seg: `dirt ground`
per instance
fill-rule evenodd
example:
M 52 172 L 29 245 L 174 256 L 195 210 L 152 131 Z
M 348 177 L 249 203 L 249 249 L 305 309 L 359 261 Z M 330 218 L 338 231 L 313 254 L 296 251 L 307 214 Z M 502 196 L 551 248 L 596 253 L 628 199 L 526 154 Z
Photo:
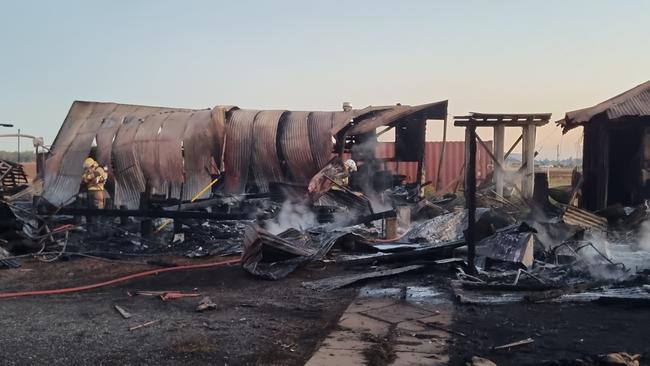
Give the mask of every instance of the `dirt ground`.
M 0 365 L 44 364 L 57 365 L 169 365 L 183 363 L 197 365 L 302 365 L 307 361 L 336 323 L 361 286 L 392 288 L 410 286 L 432 286 L 442 291 L 451 305 L 452 299 L 447 286 L 449 275 L 445 273 L 417 273 L 371 282 L 329 292 L 315 292 L 302 287 L 301 282 L 347 273 L 344 269 L 320 264 L 301 269 L 282 281 L 267 281 L 252 277 L 237 266 L 162 274 L 91 291 L 67 295 L 0 300 Z M 453 334 L 448 350 L 452 365 L 463 365 L 466 360 L 476 355 L 488 358 L 500 365 L 539 365 L 551 360 L 574 359 L 584 355 L 623 351 L 644 354 L 644 363 L 650 356 L 650 309 L 590 304 L 514 304 L 487 306 L 454 305 Z M 150 266 L 101 262 L 89 259 L 76 259 L 71 261 L 48 264 L 26 262 L 20 270 L 0 270 L 1 291 L 71 286 L 97 281 L 151 268 Z M 188 298 L 164 302 L 157 297 L 128 296 L 139 290 L 173 290 L 202 293 L 217 303 L 219 309 L 202 313 L 194 312 L 199 298 Z M 502 353 L 493 351 L 491 347 L 529 338 L 536 340 L 533 344 Z M 134 314 L 131 319 L 123 319 L 113 307 L 117 304 Z M 155 320 L 160 322 L 148 327 L 129 332 L 129 327 Z M 182 261 L 178 258 L 164 258 L 169 261 Z M 192 260 L 192 264 L 206 261 Z
M 317 293 L 300 287 L 301 281 L 315 279 L 336 273 L 337 269 L 305 268 L 297 275 L 283 281 L 273 282 L 252 278 L 237 266 L 225 268 L 205 269 L 163 274 L 78 294 L 0 300 L 0 365 L 46 364 L 55 365 L 171 365 L 180 363 L 214 365 L 302 365 L 314 351 L 355 295 L 354 290 L 344 290 L 333 293 Z M 51 264 L 25 263 L 22 270 L 0 270 L 1 291 L 38 288 L 50 288 L 77 285 L 151 268 L 146 266 L 114 264 L 87 259 Z M 163 302 L 160 298 L 127 295 L 139 290 L 177 290 L 185 292 L 198 291 L 218 304 L 217 310 L 200 313 L 194 312 L 200 298 L 189 298 Z M 123 319 L 113 307 L 118 304 L 133 314 L 131 319 Z M 129 327 L 156 320 L 160 323 L 130 332 Z M 94 273 L 90 280 L 87 273 Z
M 546 361 L 573 360 L 584 356 L 615 352 L 626 352 L 632 354 L 643 354 L 642 365 L 650 364 L 650 308 L 588 304 L 519 304 L 488 306 L 474 306 L 464 305 L 456 307 L 454 329 L 467 337 L 456 336 L 450 351 L 452 364 L 457 364 L 464 360 L 476 355 L 490 359 L 500 365 L 543 365 Z M 519 341 L 530 337 L 534 339 L 534 343 L 507 351 L 491 351 L 492 347 Z

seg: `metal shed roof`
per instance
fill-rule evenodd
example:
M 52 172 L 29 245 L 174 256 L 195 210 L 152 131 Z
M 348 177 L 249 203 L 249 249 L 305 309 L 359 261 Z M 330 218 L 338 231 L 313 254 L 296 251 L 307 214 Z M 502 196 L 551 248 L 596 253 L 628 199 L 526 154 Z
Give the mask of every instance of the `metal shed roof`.
M 366 108 L 347 112 L 342 111 L 320 112 L 242 110 L 233 106 L 218 106 L 212 109 L 195 110 L 95 102 L 75 101 L 72 106 L 52 146 L 52 154 L 46 162 L 44 197 L 53 204 L 63 205 L 72 201 L 79 190 L 83 160 L 89 153 L 95 140 L 97 147 L 97 157 L 100 164 L 109 166 L 116 179 L 116 201 L 136 208 L 139 200 L 137 192 L 142 190 L 146 179 L 158 192 L 170 192 L 173 197 L 186 197 L 210 181 L 211 164 L 226 168 L 226 191 L 233 193 L 243 192 L 247 183 L 254 182 L 260 190 L 266 191 L 270 182 L 288 180 L 305 183 L 330 159 L 333 148 L 332 135 L 348 127 L 347 135 L 361 134 L 373 131 L 378 127 L 391 126 L 414 117 L 418 119 L 445 119 L 447 114 L 447 101 L 414 106 L 398 105 Z
M 566 113 L 565 118 L 556 122 L 558 125 L 562 126 L 565 133 L 574 128 L 587 123 L 591 121 L 595 116 L 604 114 L 608 120 L 614 121 L 630 117 L 646 117 L 650 116 L 650 80 L 616 96 L 591 107 L 577 110 Z

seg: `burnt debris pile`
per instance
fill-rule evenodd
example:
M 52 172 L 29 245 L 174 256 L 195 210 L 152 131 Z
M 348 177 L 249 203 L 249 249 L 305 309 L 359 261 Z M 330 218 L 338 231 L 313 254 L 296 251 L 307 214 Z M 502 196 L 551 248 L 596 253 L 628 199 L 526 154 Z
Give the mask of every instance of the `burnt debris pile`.
M 426 121 L 447 119 L 447 101 L 416 106 L 400 105 L 328 112 L 263 111 L 220 106 L 202 111 L 75 101 L 50 151 L 43 157 L 37 178 L 28 183 L 22 181 L 20 165 L 3 162 L 3 197 L 0 206 L 0 267 L 15 268 L 24 257 L 49 262 L 83 256 L 117 259 L 136 255 L 240 256 L 242 268 L 253 276 L 278 281 L 304 266 L 336 264 L 356 270 L 354 275 L 307 286 L 322 290 L 409 272 L 445 271 L 452 274 L 451 287 L 459 303 L 502 303 L 522 301 L 631 301 L 646 304 L 650 299 L 648 280 L 650 261 L 650 206 L 637 199 L 635 204 L 615 203 L 587 211 L 593 194 L 587 180 L 576 169 L 568 186 L 549 188 L 549 174 L 535 169 L 535 128 L 549 122 L 550 114 L 473 114 L 455 118 L 455 125 L 466 128 L 466 141 L 458 145 L 445 141 L 433 149 L 424 141 Z M 523 134 L 506 154 L 503 142 L 503 127 L 521 127 Z M 523 144 L 521 165 L 507 168 L 504 160 L 519 142 Z M 475 127 L 494 127 L 495 142 L 480 140 Z M 389 129 L 395 129 L 395 143 L 382 146 L 377 138 Z M 461 153 L 462 160 L 445 156 L 445 148 Z M 88 178 L 88 168 L 102 172 Z

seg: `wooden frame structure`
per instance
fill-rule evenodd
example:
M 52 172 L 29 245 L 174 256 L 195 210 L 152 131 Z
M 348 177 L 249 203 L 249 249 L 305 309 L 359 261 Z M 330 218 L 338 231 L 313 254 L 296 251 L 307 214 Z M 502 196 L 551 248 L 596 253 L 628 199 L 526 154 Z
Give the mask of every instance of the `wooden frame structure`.
M 471 129 L 478 142 L 484 145 L 483 141 L 475 133 L 476 127 L 493 127 L 495 148 L 491 157 L 495 163 L 494 178 L 497 194 L 502 196 L 505 182 L 504 162 L 507 157 L 516 147 L 522 141 L 522 184 L 521 194 L 526 198 L 532 197 L 534 186 L 534 166 L 535 150 L 536 128 L 545 125 L 550 121 L 551 113 L 523 114 L 495 114 L 477 113 L 473 112 L 465 116 L 454 116 L 454 126 L 466 127 L 466 152 L 468 148 L 469 134 Z M 506 127 L 522 128 L 522 133 L 510 149 L 504 155 L 505 131 Z M 466 153 L 466 163 L 469 157 Z

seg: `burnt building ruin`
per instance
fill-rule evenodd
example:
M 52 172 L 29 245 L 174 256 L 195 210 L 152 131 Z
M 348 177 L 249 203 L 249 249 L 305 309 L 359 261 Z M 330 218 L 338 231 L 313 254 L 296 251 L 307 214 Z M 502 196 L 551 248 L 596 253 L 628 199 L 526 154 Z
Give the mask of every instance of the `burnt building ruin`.
M 633 205 L 641 203 L 650 196 L 650 81 L 649 81 L 592 107 L 565 113 L 565 118 L 558 122 L 564 133 L 579 126 L 584 126 L 583 169 L 583 177 L 581 207 L 591 210 L 599 210 L 613 204 Z
M 370 166 L 376 156 L 364 153 L 369 149 L 374 151 L 378 136 L 391 129 L 397 130 L 394 156 L 381 159 L 394 162 L 418 162 L 417 185 L 422 183 L 422 167 L 424 155 L 426 120 L 446 119 L 447 101 L 415 106 L 395 105 L 327 112 L 272 110 L 249 110 L 231 106 L 218 106 L 211 109 L 196 110 L 93 102 L 75 101 L 72 106 L 53 144 L 45 166 L 43 198 L 57 206 L 64 206 L 74 201 L 79 191 L 83 159 L 91 153 L 101 165 L 108 167 L 114 184 L 111 194 L 115 207 L 138 208 L 141 194 L 147 191 L 173 199 L 187 201 L 194 197 L 217 176 L 223 173 L 222 191 L 231 194 L 268 192 L 271 183 L 307 184 L 310 178 L 328 163 L 334 154 L 348 154 Z M 207 198 L 211 192 L 204 191 L 201 198 Z

